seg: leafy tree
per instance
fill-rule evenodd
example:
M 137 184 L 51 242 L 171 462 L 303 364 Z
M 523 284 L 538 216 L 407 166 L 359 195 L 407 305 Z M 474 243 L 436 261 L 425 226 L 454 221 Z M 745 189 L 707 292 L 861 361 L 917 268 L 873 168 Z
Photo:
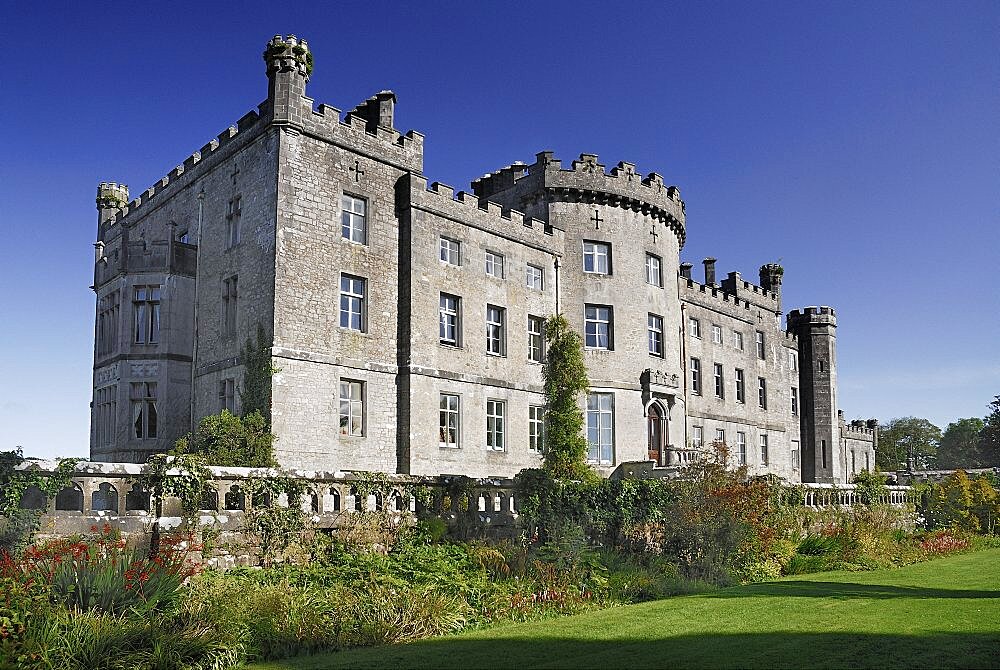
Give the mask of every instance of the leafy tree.
M 990 412 L 986 417 L 980 437 L 979 449 L 982 467 L 1000 467 L 1000 394 L 989 404 Z
M 545 468 L 553 477 L 582 480 L 594 479 L 595 473 L 586 463 L 587 443 L 583 434 L 584 418 L 578 404 L 579 395 L 586 392 L 589 386 L 580 337 L 571 327 L 562 314 L 550 316 L 546 324 L 547 352 L 543 372 L 546 401 L 546 417 Z
M 915 469 L 926 469 L 936 464 L 936 451 L 941 438 L 941 430 L 926 419 L 914 417 L 904 417 L 891 420 L 888 424 L 880 426 L 878 448 L 876 452 L 876 464 L 882 471 L 893 471 L 906 467 L 908 455 L 912 451 Z
M 185 436 L 177 441 L 171 454 L 199 454 L 208 465 L 239 467 L 272 467 L 276 465 L 273 453 L 273 444 L 275 437 L 270 431 L 262 414 L 255 411 L 241 418 L 224 411 L 220 414 L 207 416 L 202 419 L 195 433 Z
M 950 469 L 979 467 L 982 460 L 980 452 L 980 436 L 985 424 L 980 418 L 965 418 L 949 424 L 941 437 L 937 458 L 937 467 Z

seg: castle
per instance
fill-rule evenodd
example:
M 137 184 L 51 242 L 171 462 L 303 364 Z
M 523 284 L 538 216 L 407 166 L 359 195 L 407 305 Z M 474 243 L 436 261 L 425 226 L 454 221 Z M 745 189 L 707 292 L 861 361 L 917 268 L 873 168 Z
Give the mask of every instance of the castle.
M 305 96 L 313 59 L 305 40 L 275 36 L 266 46 L 267 99 L 132 201 L 124 184 L 100 183 L 94 285 L 97 297 L 91 460 L 137 462 L 168 449 L 202 417 L 226 409 L 239 413 L 251 381 L 245 373 L 246 343 L 261 335 L 275 372 L 266 380 L 278 462 L 290 468 L 505 477 L 541 463 L 545 437 L 542 371 L 545 317 L 561 311 L 583 338 L 591 389 L 582 402 L 591 462 L 606 475 L 626 463 L 645 461 L 665 470 L 689 464 L 714 440 L 727 443 L 733 461 L 796 482 L 848 483 L 855 472 L 874 467 L 875 423 L 845 422 L 837 408 L 836 316 L 828 306 L 792 310 L 782 327 L 782 267 L 765 264 L 755 285 L 733 272 L 718 280 L 714 259 L 705 259 L 703 282 L 678 257 L 686 237 L 685 206 L 678 189 L 624 161 L 609 170 L 589 153 L 565 166 L 549 152 L 538 153 L 533 164 L 516 163 L 474 181 L 470 194 L 423 177 L 423 135 L 394 129 L 395 94 L 383 90 L 346 114 Z

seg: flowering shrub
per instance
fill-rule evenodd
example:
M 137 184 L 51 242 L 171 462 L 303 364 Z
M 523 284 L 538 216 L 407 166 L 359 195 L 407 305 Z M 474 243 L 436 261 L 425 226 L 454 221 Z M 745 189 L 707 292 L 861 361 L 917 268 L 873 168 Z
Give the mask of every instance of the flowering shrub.
M 918 545 L 921 551 L 930 556 L 940 556 L 967 550 L 972 546 L 969 540 L 956 534 L 951 529 L 946 529 L 929 533 L 918 541 Z
M 76 611 L 96 611 L 117 614 L 131 609 L 147 612 L 170 606 L 182 582 L 195 573 L 195 567 L 187 558 L 187 551 L 198 549 L 185 537 L 164 537 L 158 553 L 150 558 L 140 549 L 127 547 L 120 534 L 106 524 L 103 528 L 92 527 L 95 536 L 77 539 L 57 539 L 27 549 L 18 561 L 7 558 L 0 564 L 0 577 L 14 578 L 28 585 L 38 585 L 47 590 L 52 600 Z

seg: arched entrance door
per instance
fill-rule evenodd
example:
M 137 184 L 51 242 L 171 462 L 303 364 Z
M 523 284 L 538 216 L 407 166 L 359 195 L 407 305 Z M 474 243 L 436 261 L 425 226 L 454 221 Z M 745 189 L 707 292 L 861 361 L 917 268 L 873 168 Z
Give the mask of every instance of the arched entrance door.
M 653 460 L 657 465 L 663 465 L 663 459 L 665 450 L 664 429 L 665 422 L 661 408 L 657 402 L 650 405 L 647 415 L 648 429 L 648 456 L 649 460 Z

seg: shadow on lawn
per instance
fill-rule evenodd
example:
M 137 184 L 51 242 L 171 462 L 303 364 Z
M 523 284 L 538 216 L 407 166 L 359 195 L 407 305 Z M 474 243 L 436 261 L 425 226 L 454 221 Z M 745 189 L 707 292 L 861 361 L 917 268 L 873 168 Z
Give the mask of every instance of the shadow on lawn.
M 623 639 L 535 638 L 510 637 L 497 639 L 437 638 L 400 646 L 363 649 L 276 661 L 260 666 L 267 669 L 317 670 L 321 668 L 612 668 L 618 667 L 639 668 L 838 668 L 842 667 L 917 668 L 994 668 L 1000 666 L 1000 633 L 940 634 L 914 635 L 822 633 L 690 634 L 670 637 L 668 631 L 649 630 L 646 634 Z
M 1000 591 L 943 589 L 875 584 L 812 581 L 802 580 L 759 583 L 736 589 L 726 589 L 716 592 L 703 593 L 701 597 L 718 598 L 734 598 L 764 596 L 787 597 L 810 597 L 840 599 L 867 598 L 872 599 L 907 598 L 931 598 L 992 599 L 1000 598 Z

